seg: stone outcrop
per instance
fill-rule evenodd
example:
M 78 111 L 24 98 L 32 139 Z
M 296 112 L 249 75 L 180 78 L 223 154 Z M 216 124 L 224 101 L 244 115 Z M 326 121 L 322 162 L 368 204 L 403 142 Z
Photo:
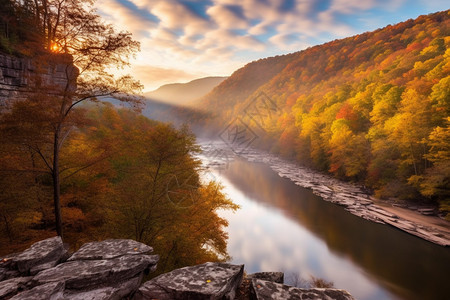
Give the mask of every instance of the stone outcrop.
M 51 238 L 38 242 L 34 244 L 29 248 L 23 252 L 12 258 L 12 262 L 16 265 L 19 272 L 24 273 L 30 272 L 32 274 L 37 274 L 40 270 L 47 269 L 53 267 L 62 260 L 68 256 L 68 253 L 63 244 L 61 239 L 58 235 L 57 237 Z
M 100 287 L 95 289 L 79 292 L 81 291 L 75 290 L 67 290 L 64 294 L 64 300 L 83 300 L 87 299 L 94 300 L 110 300 L 129 299 L 132 294 L 138 289 L 141 283 L 142 278 L 136 277 L 127 281 L 118 283 L 113 286 Z
M 161 300 L 178 299 L 234 299 L 237 289 L 242 281 L 244 265 L 234 265 L 223 263 L 206 263 L 200 265 L 178 269 L 168 273 L 159 276 L 143 284 L 136 293 L 134 299 L 157 299 Z
M 64 282 L 53 282 L 55 283 L 50 283 L 43 285 L 37 286 L 29 290 L 24 291 L 14 296 L 9 300 L 44 300 L 48 299 L 57 300 L 64 299 Z
M 247 278 L 251 280 L 254 279 L 259 279 L 273 282 L 283 284 L 284 282 L 284 273 L 282 272 L 257 272 L 259 273 L 255 273 L 247 275 Z
M 84 244 L 81 248 L 68 259 L 68 261 L 79 260 L 88 260 L 107 259 L 111 259 L 122 256 L 127 255 L 131 255 L 144 254 L 148 253 L 153 252 L 153 248 L 147 245 L 129 239 L 117 240 L 112 239 L 99 242 L 92 242 Z
M 285 299 L 296 299 L 300 300 L 305 299 L 336 300 L 355 300 L 349 293 L 343 290 L 324 288 L 303 289 L 285 285 L 269 281 L 258 279 L 252 279 L 251 290 L 252 299 L 256 300 Z
M 69 257 L 60 237 L 54 237 L 36 243 L 22 253 L 14 254 L 0 259 L 0 299 L 21 300 L 109 300 L 132 299 L 136 300 L 149 299 L 167 300 L 238 299 L 323 299 L 354 300 L 347 291 L 332 289 L 301 289 L 283 285 L 284 276 L 283 272 L 263 272 L 251 274 L 244 278 L 244 266 L 217 262 L 210 262 L 199 265 L 181 268 L 158 276 L 142 284 L 143 275 L 155 270 L 159 257 L 155 255 L 148 255 L 153 251 L 152 247 L 132 240 L 116 239 L 87 243 Z
M 60 87 L 64 88 L 69 83 L 73 90 L 76 86 L 75 81 L 79 73 L 77 68 L 73 66 L 72 57 L 68 55 L 58 54 L 47 54 L 46 58 L 34 59 L 26 57 L 18 57 L 0 53 L 0 111 L 10 109 L 13 103 L 17 101 L 24 100 L 33 93 L 33 89 L 39 84 L 41 89 L 50 90 L 51 88 Z
M 159 257 L 155 255 L 147 255 L 154 250 L 147 245 L 131 240 L 110 240 L 88 243 L 83 246 L 69 258 L 60 238 L 54 237 L 36 243 L 21 253 L 3 258 L 0 262 L 0 273 L 3 277 L 0 282 L 0 299 L 50 299 L 122 299 L 130 296 L 139 288 L 144 274 L 155 270 Z
M 117 258 L 106 260 L 76 260 L 63 263 L 55 267 L 43 271 L 39 273 L 33 278 L 33 282 L 37 285 L 47 284 L 46 283 L 62 281 L 66 283 L 66 288 L 80 290 L 88 288 L 94 288 L 103 285 L 114 285 L 118 283 L 140 275 L 147 269 L 152 269 L 156 264 L 158 260 L 158 256 L 142 255 L 127 255 Z
M 15 278 L 11 278 L 0 282 L 0 299 L 3 299 L 7 297 L 15 294 L 18 292 L 27 288 L 27 284 L 32 280 L 32 277 L 19 277 Z

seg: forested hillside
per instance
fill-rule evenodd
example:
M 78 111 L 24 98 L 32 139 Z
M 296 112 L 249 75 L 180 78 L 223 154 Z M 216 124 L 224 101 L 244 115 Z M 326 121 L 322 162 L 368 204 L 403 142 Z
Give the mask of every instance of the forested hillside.
M 246 108 L 263 92 L 276 108 L 277 113 L 261 115 L 264 132 L 253 145 L 263 146 L 288 158 L 295 159 L 301 163 L 333 174 L 338 177 L 361 182 L 372 188 L 379 197 L 394 197 L 406 199 L 425 199 L 440 202 L 442 210 L 449 210 L 450 141 L 450 11 L 444 11 L 386 27 L 378 30 L 331 42 L 289 55 L 265 59 L 251 63 L 236 72 L 204 98 L 201 105 L 215 114 L 215 118 L 203 119 L 200 123 L 216 125 L 216 129 L 224 128 L 236 116 L 245 116 Z M 249 118 L 247 125 L 251 128 L 258 129 L 253 119 Z

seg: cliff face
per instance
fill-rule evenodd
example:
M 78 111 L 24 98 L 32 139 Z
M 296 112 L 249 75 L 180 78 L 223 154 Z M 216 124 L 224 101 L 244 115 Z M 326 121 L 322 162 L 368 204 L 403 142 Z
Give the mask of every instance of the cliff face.
M 78 69 L 73 65 L 72 58 L 67 55 L 47 55 L 39 59 L 34 59 L 23 57 L 18 57 L 0 53 L 0 111 L 9 109 L 14 102 L 26 99 L 31 94 L 38 88 L 46 90 L 50 93 L 56 90 L 63 90 L 68 84 L 71 91 L 76 88 L 76 79 L 78 75 Z

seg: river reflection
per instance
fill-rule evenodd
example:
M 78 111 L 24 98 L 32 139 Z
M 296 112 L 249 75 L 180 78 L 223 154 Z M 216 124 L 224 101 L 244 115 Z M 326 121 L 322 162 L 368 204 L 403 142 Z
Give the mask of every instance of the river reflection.
M 450 293 L 449 277 L 450 257 L 450 249 L 437 246 L 385 225 L 375 224 L 346 212 L 343 208 L 322 200 L 309 190 L 300 187 L 288 180 L 280 177 L 266 165 L 237 159 L 227 169 L 214 171 L 214 175 L 225 187 L 225 191 L 231 199 L 242 207 L 235 213 L 222 213 L 229 221 L 229 235 L 228 252 L 232 257 L 232 263 L 246 264 L 246 271 L 250 273 L 260 271 L 284 271 L 288 284 L 290 274 L 295 273 L 306 279 L 311 275 L 334 282 L 335 287 L 348 290 L 355 297 L 362 300 L 389 299 L 445 299 Z

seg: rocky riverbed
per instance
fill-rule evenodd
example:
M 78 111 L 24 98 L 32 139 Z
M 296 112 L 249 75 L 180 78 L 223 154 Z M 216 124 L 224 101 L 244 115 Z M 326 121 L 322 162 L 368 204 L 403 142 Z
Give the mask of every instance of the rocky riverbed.
M 220 142 L 201 143 L 204 152 L 200 157 L 205 163 L 206 168 L 224 168 L 238 157 L 254 162 L 264 163 L 270 166 L 281 177 L 289 179 L 297 185 L 310 189 L 317 195 L 328 201 L 344 207 L 348 212 L 373 222 L 389 225 L 436 244 L 443 246 L 450 246 L 450 223 L 437 217 L 433 208 L 429 207 L 420 207 L 388 202 L 383 202 L 369 194 L 365 188 L 351 183 L 338 180 L 329 175 L 306 168 L 263 151 L 248 148 L 244 149 L 230 146 Z

